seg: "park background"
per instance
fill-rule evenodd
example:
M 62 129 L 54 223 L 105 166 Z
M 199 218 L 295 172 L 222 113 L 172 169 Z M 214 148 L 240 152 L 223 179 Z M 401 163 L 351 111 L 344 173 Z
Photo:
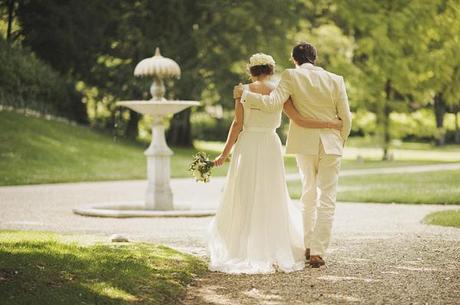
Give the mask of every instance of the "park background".
M 460 57 L 457 52 L 460 41 L 460 2 L 453 0 L 414 1 L 392 0 L 378 1 L 274 0 L 270 1 L 152 0 L 120 1 L 1 0 L 0 9 L 0 185 L 6 186 L 71 182 L 146 179 L 146 162 L 142 153 L 150 141 L 150 118 L 116 105 L 117 100 L 149 99 L 150 80 L 134 78 L 134 66 L 144 58 L 152 56 L 156 47 L 160 47 L 163 55 L 175 60 L 182 69 L 181 78 L 167 82 L 167 99 L 200 100 L 201 106 L 187 109 L 175 115 L 167 123 L 167 142 L 174 151 L 171 168 L 173 178 L 189 178 L 188 165 L 196 151 L 204 151 L 214 157 L 220 153 L 233 117 L 232 89 L 235 84 L 249 81 L 245 63 L 253 53 L 262 52 L 272 55 L 277 63 L 276 73 L 293 66 L 289 59 L 292 47 L 299 41 L 311 41 L 318 49 L 318 65 L 345 78 L 353 119 L 351 137 L 348 141 L 342 167 L 344 171 L 369 169 L 375 171 L 365 175 L 348 175 L 340 178 L 338 200 L 344 202 L 452 205 L 452 209 L 428 217 L 425 222 L 460 227 L 460 212 L 455 209 L 460 202 L 460 89 Z M 2 238 L 14 245 L 25 238 L 33 249 L 38 236 L 22 236 L 20 232 L 4 232 Z M 293 180 L 288 182 L 291 196 L 296 199 L 300 197 L 300 182 Z M 297 173 L 294 157 L 288 155 L 284 160 L 288 174 Z M 278 133 L 284 142 L 289 124 L 285 117 Z M 225 176 L 227 166 L 213 170 L 213 177 Z M 115 256 L 111 249 L 91 250 L 107 257 Z M 180 291 L 189 280 L 189 272 L 184 278 L 176 279 Z M 162 287 L 163 294 L 175 296 L 183 293 Z M 192 262 L 193 268 L 203 269 L 202 262 Z M 378 170 L 399 168 L 383 175 Z M 148 251 L 141 247 L 124 251 Z M 160 246 L 155 251 L 174 251 Z M 56 246 L 56 253 L 69 251 Z M 102 285 L 93 291 L 104 291 Z

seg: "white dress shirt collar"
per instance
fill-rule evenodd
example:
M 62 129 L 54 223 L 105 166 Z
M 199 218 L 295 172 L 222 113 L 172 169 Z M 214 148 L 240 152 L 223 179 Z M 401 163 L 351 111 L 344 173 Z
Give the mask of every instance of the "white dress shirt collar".
M 322 70 L 322 68 L 318 66 L 316 66 L 310 63 L 304 63 L 301 65 L 296 67 L 299 68 L 309 69 L 316 70 Z

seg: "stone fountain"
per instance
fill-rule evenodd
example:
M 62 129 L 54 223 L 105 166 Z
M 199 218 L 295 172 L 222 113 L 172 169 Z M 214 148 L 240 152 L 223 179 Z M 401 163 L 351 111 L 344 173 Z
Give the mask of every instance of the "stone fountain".
M 150 144 L 143 154 L 147 157 L 147 187 L 143 204 L 108 204 L 97 206 L 82 207 L 73 210 L 76 214 L 88 216 L 115 217 L 147 217 L 170 216 L 206 216 L 213 215 L 215 211 L 203 210 L 192 210 L 188 207 L 174 207 L 173 195 L 170 184 L 170 159 L 174 152 L 168 146 L 165 139 L 164 121 L 168 116 L 181 111 L 189 107 L 199 105 L 199 101 L 172 100 L 166 100 L 164 96 L 165 92 L 164 79 L 171 78 L 179 78 L 181 73 L 179 65 L 173 60 L 162 56 L 158 47 L 155 55 L 138 63 L 134 71 L 134 75 L 140 77 L 152 77 L 153 81 L 149 91 L 153 97 L 149 100 L 142 100 L 120 101 L 117 105 L 129 108 L 135 111 L 152 117 L 152 139 Z

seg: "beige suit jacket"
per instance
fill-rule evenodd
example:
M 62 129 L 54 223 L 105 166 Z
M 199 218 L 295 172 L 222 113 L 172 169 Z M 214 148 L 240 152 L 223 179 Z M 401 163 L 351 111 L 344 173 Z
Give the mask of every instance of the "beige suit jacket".
M 291 97 L 298 112 L 304 117 L 330 121 L 338 117 L 343 121 L 343 127 L 341 131 L 333 129 L 323 128 L 324 129 L 302 128 L 291 121 L 290 123 L 286 146 L 286 154 L 294 154 L 315 155 L 319 153 L 320 140 L 323 145 L 325 154 L 342 155 L 344 144 L 349 135 L 351 128 L 351 115 L 344 81 L 342 76 L 336 75 L 310 63 L 306 63 L 296 68 L 285 70 L 281 75 L 281 79 L 276 89 L 269 95 L 262 95 L 245 90 L 241 98 L 242 102 L 269 112 L 281 111 L 285 102 Z

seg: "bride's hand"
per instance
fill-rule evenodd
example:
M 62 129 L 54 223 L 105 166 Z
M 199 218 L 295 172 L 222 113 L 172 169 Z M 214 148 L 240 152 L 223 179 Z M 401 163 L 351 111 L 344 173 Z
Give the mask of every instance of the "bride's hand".
M 341 130 L 343 126 L 343 124 L 342 120 L 338 119 L 334 119 L 336 120 L 333 120 L 332 124 L 332 128 L 339 130 Z
M 227 158 L 227 156 L 220 154 L 219 156 L 215 158 L 213 162 L 215 166 L 219 166 L 223 165 L 223 164 Z

